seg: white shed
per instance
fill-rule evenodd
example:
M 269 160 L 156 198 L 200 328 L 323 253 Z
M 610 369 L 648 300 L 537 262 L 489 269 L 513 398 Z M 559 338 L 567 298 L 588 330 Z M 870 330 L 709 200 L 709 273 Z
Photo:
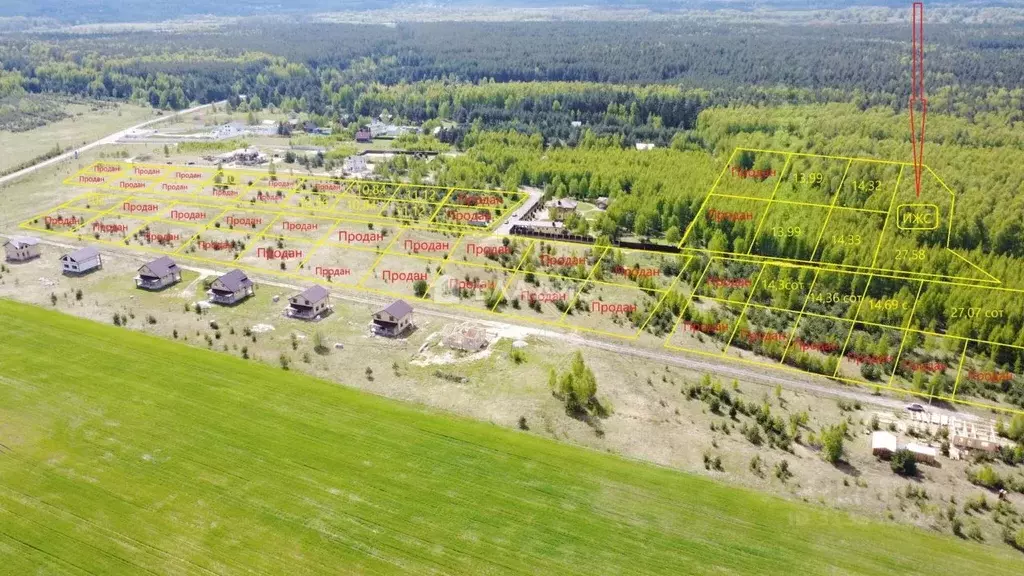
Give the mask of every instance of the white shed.
M 872 454 L 877 457 L 888 458 L 898 449 L 898 444 L 896 436 L 891 433 L 884 431 L 876 431 L 872 433 L 871 440 Z

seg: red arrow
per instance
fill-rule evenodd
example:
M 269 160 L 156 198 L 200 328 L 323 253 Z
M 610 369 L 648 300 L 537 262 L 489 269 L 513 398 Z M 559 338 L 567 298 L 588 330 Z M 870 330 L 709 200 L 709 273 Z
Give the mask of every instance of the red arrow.
M 927 108 L 927 99 L 924 92 L 924 76 L 923 63 L 924 57 L 923 24 L 924 9 L 923 2 L 915 2 L 913 6 L 912 25 L 912 85 L 911 95 L 909 99 L 911 139 L 915 177 L 916 196 L 920 196 L 921 189 Z M 920 103 L 919 127 L 916 121 L 915 111 Z

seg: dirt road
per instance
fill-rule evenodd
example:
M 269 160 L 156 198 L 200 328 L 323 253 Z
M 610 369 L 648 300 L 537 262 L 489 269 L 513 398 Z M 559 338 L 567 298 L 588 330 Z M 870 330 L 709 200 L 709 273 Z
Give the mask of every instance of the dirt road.
M 177 115 L 189 114 L 208 107 L 214 104 L 221 104 L 221 102 L 198 106 L 177 112 L 173 115 L 161 116 L 155 118 L 117 132 L 83 146 L 75 148 L 55 157 L 43 161 L 8 175 L 0 178 L 0 187 L 6 184 L 40 169 L 74 158 L 75 154 L 83 152 L 102 145 L 113 144 L 130 132 L 172 118 Z
M 727 359 L 711 359 L 675 351 L 669 352 L 616 343 L 574 333 L 551 330 L 507 322 L 483 319 L 470 315 L 418 306 L 416 313 L 461 323 L 469 321 L 499 330 L 513 329 L 539 337 L 561 341 L 570 346 L 584 347 L 651 360 L 669 365 L 712 374 L 722 378 L 771 386 L 780 385 L 791 390 L 801 390 L 814 395 L 844 399 L 895 411 L 903 410 L 907 402 L 880 395 L 874 395 L 861 389 L 837 383 L 822 383 L 823 379 L 809 375 L 805 377 L 749 367 Z M 331 298 L 381 307 L 391 303 L 392 299 L 382 296 L 331 291 Z M 988 420 L 967 412 L 932 406 L 927 411 L 977 421 Z M 263 278 L 257 280 L 263 286 L 273 286 L 291 292 L 301 291 L 305 286 Z M 104 257 L 133 259 L 140 262 L 145 262 L 145 256 L 103 249 Z M 180 267 L 208 276 L 219 276 L 227 271 L 186 265 Z M 77 248 L 77 245 L 65 244 L 44 239 L 43 243 L 64 248 Z

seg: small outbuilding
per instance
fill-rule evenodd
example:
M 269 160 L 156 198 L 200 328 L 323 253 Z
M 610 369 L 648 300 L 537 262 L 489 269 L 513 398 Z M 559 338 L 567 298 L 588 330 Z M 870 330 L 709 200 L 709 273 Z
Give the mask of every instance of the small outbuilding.
M 896 436 L 891 433 L 884 431 L 874 431 L 871 436 L 871 440 L 872 454 L 877 457 L 887 459 L 891 457 L 893 453 L 897 451 L 898 445 Z
M 391 337 L 396 337 L 401 335 L 413 327 L 413 309 L 408 303 L 403 300 L 396 300 L 386 307 L 373 314 L 372 321 L 373 329 L 376 334 Z
M 235 269 L 220 277 L 213 281 L 207 293 L 211 301 L 218 304 L 231 305 L 235 304 L 254 294 L 254 283 L 246 275 L 242 270 Z
M 181 271 L 177 264 L 168 256 L 163 256 L 142 266 L 138 270 L 138 275 L 135 277 L 136 287 L 151 290 L 159 290 L 181 281 Z
M 88 246 L 67 254 L 63 255 L 60 259 L 62 263 L 63 272 L 67 274 L 82 274 L 102 267 L 102 259 L 98 249 Z
M 288 317 L 309 320 L 315 320 L 329 313 L 332 309 L 330 302 L 329 293 L 327 289 L 315 284 L 301 293 L 289 298 L 289 305 L 286 311 Z
M 368 128 L 360 128 L 355 134 L 355 139 L 357 143 L 372 143 L 373 140 L 372 133 Z
M 39 240 L 33 237 L 21 236 L 12 236 L 3 244 L 6 254 L 6 260 L 10 262 L 24 262 L 40 256 L 40 249 Z
M 938 452 L 936 448 L 913 442 L 906 445 L 906 449 L 912 452 L 916 461 L 930 464 L 934 464 L 937 460 Z

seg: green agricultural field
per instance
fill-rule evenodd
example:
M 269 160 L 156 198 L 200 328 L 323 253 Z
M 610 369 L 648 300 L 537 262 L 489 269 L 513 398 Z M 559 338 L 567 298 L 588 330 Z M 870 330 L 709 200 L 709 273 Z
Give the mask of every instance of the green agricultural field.
M 391 401 L 290 372 L 7 301 L 0 302 L 0 572 L 7 574 L 582 574 L 776 574 L 1020 575 L 1024 560 L 1019 554 L 908 528 L 869 522 L 817 507 L 792 503 L 698 478 Z

